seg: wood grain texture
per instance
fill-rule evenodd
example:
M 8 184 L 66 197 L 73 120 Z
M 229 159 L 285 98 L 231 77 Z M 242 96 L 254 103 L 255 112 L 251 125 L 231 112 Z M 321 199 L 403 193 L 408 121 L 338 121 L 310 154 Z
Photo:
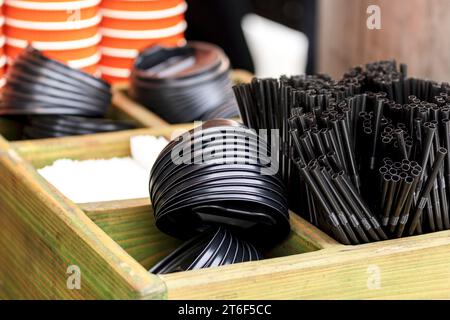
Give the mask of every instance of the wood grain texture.
M 168 254 L 179 246 L 182 242 L 166 235 L 158 230 L 155 225 L 153 212 L 148 199 L 138 199 L 134 200 L 115 201 L 98 203 L 84 204 L 79 206 L 95 224 L 96 224 L 146 269 L 150 268 Z
M 50 299 L 83 298 L 88 299 L 98 298 L 102 299 L 136 299 L 163 298 L 165 294 L 165 286 L 159 279 L 150 274 L 94 223 L 74 204 L 66 199 L 39 176 L 33 167 L 21 158 L 18 153 L 0 136 L 0 229 L 0 298 L 25 299 L 29 298 Z M 69 265 L 78 265 L 81 270 L 81 290 L 68 290 L 66 283 L 68 277 L 66 270 Z
M 450 299 L 450 230 L 445 232 L 356 246 L 341 246 L 298 255 L 198 271 L 191 271 L 180 274 L 160 275 L 168 287 L 168 299 L 325 299 Z
M 320 0 L 319 9 L 319 71 L 329 74 L 336 78 L 340 77 L 350 67 L 382 59 L 395 59 L 408 64 L 410 75 L 432 79 L 438 81 L 450 81 L 450 43 L 448 35 L 450 31 L 450 1 L 443 0 Z M 381 9 L 381 30 L 369 30 L 365 24 L 369 15 L 366 12 L 368 5 L 379 5 Z
M 12 142 L 11 144 L 20 154 L 23 158 L 33 164 L 37 169 L 50 164 L 56 160 L 62 158 L 78 159 L 78 160 L 102 158 L 123 157 L 130 155 L 130 145 L 129 141 L 132 136 L 143 135 L 163 136 L 170 140 L 173 135 L 179 134 L 192 128 L 194 124 L 184 124 L 167 127 L 147 129 L 138 129 L 116 132 L 79 136 L 67 137 L 55 139 L 45 139 Z

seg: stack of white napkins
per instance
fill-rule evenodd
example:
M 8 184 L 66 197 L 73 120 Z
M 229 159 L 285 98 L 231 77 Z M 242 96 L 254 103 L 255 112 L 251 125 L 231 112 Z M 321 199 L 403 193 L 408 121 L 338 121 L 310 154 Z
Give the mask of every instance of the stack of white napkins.
M 150 171 L 159 154 L 168 142 L 164 137 L 147 136 L 135 136 L 130 139 L 131 157 L 104 159 L 97 159 L 78 161 L 79 160 L 63 159 L 57 160 L 51 165 L 38 170 L 41 175 L 68 198 L 77 203 L 84 203 L 132 199 L 145 198 L 149 197 L 148 187 Z

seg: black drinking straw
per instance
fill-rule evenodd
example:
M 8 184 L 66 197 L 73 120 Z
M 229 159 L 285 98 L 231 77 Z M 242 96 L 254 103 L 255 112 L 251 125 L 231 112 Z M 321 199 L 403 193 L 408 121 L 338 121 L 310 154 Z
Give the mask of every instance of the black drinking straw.
M 325 147 L 322 141 L 319 130 L 313 130 L 311 133 L 312 139 L 314 143 L 314 146 L 316 146 L 316 150 L 319 154 L 324 155 L 326 155 L 327 152 Z
M 379 241 L 379 237 L 374 231 L 371 225 L 367 219 L 361 214 L 361 210 L 356 202 L 353 198 L 350 191 L 349 191 L 344 183 L 338 178 L 340 173 L 336 173 L 332 175 L 332 180 L 336 187 L 339 191 L 341 195 L 345 199 L 347 203 L 351 208 L 351 209 L 361 223 L 362 227 L 371 237 L 375 241 Z M 361 236 L 364 242 L 368 242 L 367 237 L 364 232 L 364 236 L 360 233 Z M 343 174 L 343 171 L 340 172 Z
M 301 163 L 305 164 L 309 161 L 305 158 L 305 152 L 302 147 L 301 143 L 298 136 L 298 130 L 296 129 L 290 131 L 294 145 L 296 148 L 298 156 L 300 157 Z
M 369 240 L 365 234 L 359 222 L 354 213 L 345 200 L 343 196 L 332 182 L 332 178 L 326 169 L 322 168 L 321 170 L 324 180 L 333 194 L 335 198 L 343 210 L 344 213 L 352 226 L 356 231 L 362 241 L 367 243 Z M 355 244 L 359 244 L 359 240 L 356 239 Z
M 397 174 L 393 174 L 395 175 L 392 175 L 391 179 L 388 183 L 388 187 L 386 197 L 387 197 L 386 202 L 384 206 L 383 211 L 382 225 L 385 227 L 389 224 L 388 223 L 390 217 L 393 204 L 395 200 L 395 196 L 397 191 L 398 185 L 399 187 L 400 178 Z
M 431 193 L 432 199 L 432 205 L 434 217 L 434 221 L 436 221 L 436 229 L 441 232 L 444 228 L 442 215 L 446 213 L 441 210 L 445 210 L 443 202 L 447 202 L 445 195 L 445 184 L 443 172 L 443 166 L 438 171 L 438 175 L 436 180 L 435 180 L 433 188 Z M 439 143 L 437 140 L 435 146 L 432 150 L 430 158 L 430 162 L 434 163 L 435 149 L 438 150 Z M 438 130 L 437 129 L 435 137 L 435 141 L 438 136 L 437 134 Z
M 370 159 L 370 170 L 374 170 L 375 169 L 376 161 L 376 156 L 377 142 L 380 130 L 381 119 L 383 111 L 383 109 L 385 101 L 384 99 L 377 99 L 375 105 L 375 129 L 373 137 L 372 147 L 372 151 Z
M 344 170 L 343 166 L 341 164 L 338 159 L 335 151 L 329 151 L 326 156 L 329 161 L 329 162 L 332 167 L 334 172 L 339 172 Z
M 373 214 L 368 207 L 364 202 L 352 184 L 345 175 L 339 173 L 337 179 L 341 181 L 351 195 L 353 199 L 358 205 L 363 213 L 370 222 L 380 237 L 385 240 L 388 239 L 387 235 L 383 231 L 377 219 Z
M 312 164 L 309 168 L 311 173 L 323 194 L 330 204 L 337 216 L 346 234 L 350 239 L 353 244 L 359 243 L 352 229 L 349 225 L 348 220 L 342 208 L 339 204 L 339 201 L 336 199 L 334 194 L 326 182 L 317 164 Z
M 426 204 L 429 200 L 430 192 L 433 186 L 441 166 L 447 153 L 447 149 L 443 148 L 440 148 L 437 153 L 437 157 L 433 165 L 431 173 L 428 177 L 424 187 L 421 192 L 419 198 L 418 204 L 414 214 L 414 216 L 409 229 L 408 234 L 412 235 L 416 229 L 418 225 L 419 219 L 421 218 L 423 210 Z
M 399 217 L 402 210 L 403 209 L 406 202 L 412 185 L 413 185 L 414 179 L 412 176 L 408 176 L 402 180 L 400 189 L 399 194 L 394 212 L 390 219 L 389 223 L 391 232 L 395 232 L 394 231 L 398 223 Z
M 339 240 L 344 244 L 351 244 L 350 241 L 343 230 L 337 217 L 334 211 L 325 197 L 320 190 L 317 184 L 312 177 L 306 165 L 304 165 L 297 163 L 298 168 L 301 175 L 311 191 L 312 191 L 316 199 L 319 203 L 327 216 L 327 221 L 329 222 L 332 231 Z
M 445 179 L 446 185 L 447 199 L 450 200 L 450 156 L 448 153 L 445 158 Z M 447 118 L 442 120 L 443 125 L 444 139 L 444 147 L 448 150 L 450 150 L 450 120 Z M 448 204 L 446 201 L 447 207 L 445 211 L 444 220 L 444 224 L 446 229 L 450 229 L 449 215 L 448 208 Z
M 426 135 L 422 153 L 421 166 L 423 168 L 418 187 L 421 188 L 423 181 L 423 180 L 427 166 L 430 155 L 434 137 L 435 132 L 435 128 L 431 128 L 427 125 L 425 128 L 425 135 Z
M 335 154 L 339 163 L 345 171 L 345 166 L 344 161 L 346 161 L 342 158 L 342 154 L 338 151 L 340 150 L 338 144 L 337 140 L 334 133 L 332 129 L 328 129 L 325 133 L 326 138 L 329 142 L 332 147 L 331 151 L 335 152 Z
M 345 119 L 342 119 L 338 120 L 340 131 L 342 135 L 344 143 L 344 148 L 345 152 L 344 152 L 349 164 L 349 173 L 355 186 L 359 191 L 360 189 L 360 180 L 358 172 L 356 165 L 355 154 L 351 145 L 350 139 L 345 121 L 343 120 Z
M 382 189 L 381 196 L 380 205 L 379 209 L 382 210 L 385 208 L 387 196 L 391 185 L 392 179 L 392 175 L 389 173 L 387 172 L 383 174 L 381 178 Z
M 404 159 L 409 159 L 406 143 L 404 136 L 404 131 L 401 129 L 397 129 L 393 132 L 396 136 L 400 151 L 403 158 Z
M 404 229 L 408 220 L 411 208 L 413 204 L 414 196 L 416 188 L 420 179 L 421 173 L 421 168 L 411 170 L 411 175 L 414 179 L 410 189 L 407 201 L 402 211 L 402 213 L 399 219 L 398 225 L 398 229 L 396 235 L 397 237 L 401 237 Z

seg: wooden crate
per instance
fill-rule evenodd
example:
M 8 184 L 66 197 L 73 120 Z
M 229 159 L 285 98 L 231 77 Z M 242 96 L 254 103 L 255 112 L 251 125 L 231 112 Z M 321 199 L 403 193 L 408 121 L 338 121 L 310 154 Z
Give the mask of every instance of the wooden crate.
M 40 176 L 35 170 L 62 157 L 81 159 L 130 155 L 129 138 L 136 134 L 170 135 L 173 131 L 187 126 L 171 126 L 158 129 L 142 129 L 86 136 L 9 143 L 0 137 L 0 255 L 0 298 L 91 299 L 218 299 L 303 299 L 414 298 L 450 298 L 450 231 L 356 246 L 341 245 L 296 215 L 291 214 L 292 231 L 288 239 L 267 254 L 270 258 L 262 261 L 158 276 L 147 273 L 147 269 L 179 244 L 177 240 L 164 235 L 155 228 L 149 199 L 142 199 L 78 205 L 67 199 Z M 67 267 L 75 264 L 81 269 L 81 290 L 67 289 Z

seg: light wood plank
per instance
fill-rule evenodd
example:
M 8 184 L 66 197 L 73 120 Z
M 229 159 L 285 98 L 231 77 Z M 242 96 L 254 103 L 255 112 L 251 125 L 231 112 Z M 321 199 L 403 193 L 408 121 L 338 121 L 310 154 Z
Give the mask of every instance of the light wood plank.
M 148 199 L 135 199 L 137 200 L 114 201 L 101 203 L 85 204 L 80 205 L 80 207 L 94 223 L 95 223 L 130 254 L 134 258 L 147 269 L 151 267 L 164 257 L 177 248 L 182 242 L 166 235 L 158 230 L 155 225 L 153 212 Z
M 198 271 L 162 275 L 161 279 L 167 284 L 169 299 L 308 299 L 450 299 L 450 231 L 431 234 L 357 246 L 337 247 L 304 254 Z M 375 279 L 377 269 L 379 273 L 379 288 Z

